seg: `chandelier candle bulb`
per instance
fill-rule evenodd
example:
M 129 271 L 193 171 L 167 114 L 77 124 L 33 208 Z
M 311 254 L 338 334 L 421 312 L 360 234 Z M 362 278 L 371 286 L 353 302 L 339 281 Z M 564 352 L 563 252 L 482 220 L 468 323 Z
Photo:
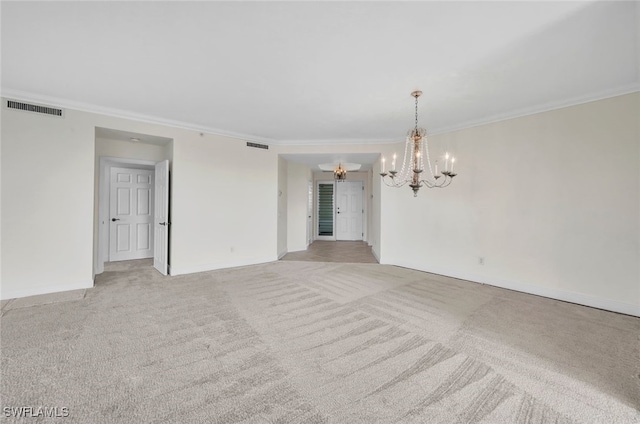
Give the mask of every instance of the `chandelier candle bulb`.
M 382 160 L 382 173 L 386 172 L 385 171 L 385 158 L 383 155 L 381 162 Z
M 455 159 L 455 157 L 452 157 L 451 162 L 451 172 L 453 172 L 454 165 Z
M 395 170 L 396 168 L 396 155 L 394 152 L 393 156 L 392 165 L 392 170 Z

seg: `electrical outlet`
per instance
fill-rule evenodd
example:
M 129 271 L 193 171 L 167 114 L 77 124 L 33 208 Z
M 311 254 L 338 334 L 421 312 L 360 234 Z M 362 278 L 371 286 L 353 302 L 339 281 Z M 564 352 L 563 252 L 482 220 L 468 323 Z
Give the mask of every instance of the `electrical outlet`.
M 478 260 L 478 264 L 480 265 L 484 265 L 484 257 L 479 257 Z

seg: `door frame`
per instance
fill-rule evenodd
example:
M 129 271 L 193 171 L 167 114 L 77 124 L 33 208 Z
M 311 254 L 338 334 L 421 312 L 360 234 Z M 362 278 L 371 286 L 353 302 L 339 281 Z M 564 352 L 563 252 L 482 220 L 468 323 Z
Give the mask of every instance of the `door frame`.
M 110 173 L 112 167 L 120 167 L 136 169 L 150 169 L 155 170 L 156 161 L 101 156 L 99 170 L 99 186 L 98 209 L 98 235 L 97 252 L 95 252 L 94 261 L 94 276 L 104 272 L 104 263 L 108 261 L 109 255 L 109 227 L 108 223 L 109 215 L 110 181 Z

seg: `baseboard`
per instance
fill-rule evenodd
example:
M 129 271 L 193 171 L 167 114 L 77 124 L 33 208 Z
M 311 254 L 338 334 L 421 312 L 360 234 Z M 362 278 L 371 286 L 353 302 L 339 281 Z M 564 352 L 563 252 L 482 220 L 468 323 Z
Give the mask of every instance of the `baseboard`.
M 171 275 L 175 276 L 203 272 L 236 267 L 261 264 L 271 262 L 278 260 L 276 257 L 271 256 L 260 258 L 242 259 L 235 261 L 224 262 L 181 267 L 176 265 L 172 266 L 171 271 L 172 271 Z
M 288 252 L 287 250 L 284 251 L 279 253 L 277 259 L 279 260 L 283 258 Z
M 73 290 L 93 288 L 94 284 L 93 280 L 86 281 L 75 283 L 48 286 L 28 287 L 21 287 L 17 289 L 12 289 L 6 290 L 4 286 L 0 294 L 0 299 L 3 300 L 19 298 L 31 296 L 61 292 Z M 6 282 L 2 284 L 6 287 Z
M 400 262 L 389 264 L 445 276 L 477 283 L 484 284 L 516 291 L 587 306 L 610 311 L 640 317 L 640 305 L 617 301 L 565 290 L 528 284 L 524 283 L 475 275 L 468 273 L 453 271 L 449 269 L 439 268 L 428 268 Z

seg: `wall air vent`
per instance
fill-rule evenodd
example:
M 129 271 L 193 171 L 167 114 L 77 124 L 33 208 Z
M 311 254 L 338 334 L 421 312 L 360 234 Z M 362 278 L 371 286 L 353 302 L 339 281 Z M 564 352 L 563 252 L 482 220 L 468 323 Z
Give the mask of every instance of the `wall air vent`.
M 270 147 L 267 145 L 261 144 L 249 142 L 248 142 L 245 144 L 249 147 L 264 149 L 268 149 Z
M 64 110 L 47 106 L 34 104 L 25 103 L 12 100 L 7 100 L 7 108 L 11 109 L 15 109 L 24 111 L 44 114 L 49 115 L 60 117 L 64 117 Z

